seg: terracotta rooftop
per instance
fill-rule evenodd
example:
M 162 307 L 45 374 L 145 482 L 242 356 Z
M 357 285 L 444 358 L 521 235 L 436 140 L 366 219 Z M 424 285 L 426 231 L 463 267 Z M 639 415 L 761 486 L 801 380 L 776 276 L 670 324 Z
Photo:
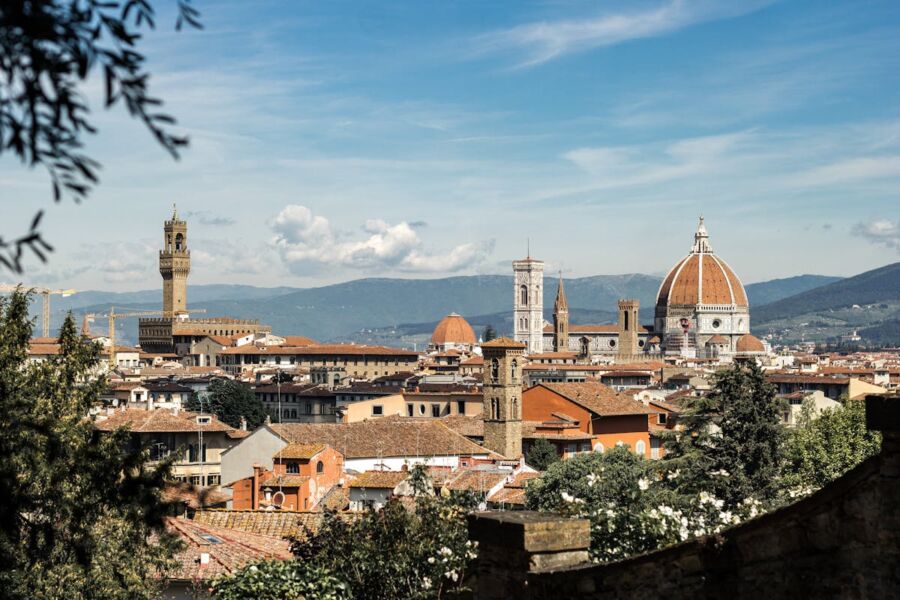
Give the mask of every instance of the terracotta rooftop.
M 443 486 L 452 491 L 469 491 L 483 494 L 488 492 L 492 488 L 499 484 L 512 474 L 509 470 L 489 470 L 474 468 L 476 469 L 459 469 L 445 482 Z
M 303 536 L 306 530 L 316 531 L 322 521 L 322 512 L 276 511 L 265 511 L 216 509 L 196 512 L 194 516 L 194 521 L 204 525 L 241 531 L 278 538 Z
M 544 383 L 538 384 L 564 397 L 599 416 L 615 416 L 641 414 L 649 414 L 653 412 L 641 403 L 630 397 L 618 394 L 610 388 L 598 382 L 588 381 L 579 383 Z
M 692 305 L 703 304 L 748 306 L 747 297 L 741 282 L 724 260 L 711 253 L 703 252 L 689 254 L 672 268 L 664 280 L 658 293 L 657 305 Z
M 231 573 L 252 562 L 275 559 L 286 560 L 294 559 L 290 549 L 290 542 L 274 537 L 214 526 L 195 520 L 170 517 L 166 519 L 166 530 L 180 538 L 184 545 L 175 555 L 176 566 L 166 572 L 166 578 L 184 581 L 209 580 L 224 574 Z M 201 554 L 209 554 L 208 563 L 201 562 Z
M 290 443 L 273 456 L 283 459 L 310 459 L 327 448 L 326 444 L 320 443 L 307 444 L 295 443 Z
M 506 337 L 499 337 L 481 344 L 481 348 L 511 348 L 522 349 L 527 348 L 525 344 Z
M 352 479 L 349 484 L 349 488 L 386 489 L 393 489 L 408 477 L 409 473 L 401 471 L 365 471 Z
M 319 424 L 295 423 L 273 424 L 270 428 L 290 442 L 328 444 L 349 459 L 374 457 L 480 455 L 490 454 L 490 451 L 474 443 L 437 420 L 392 416 L 351 423 L 327 423 Z
M 352 344 L 340 344 L 301 346 L 275 346 L 259 347 L 255 345 L 249 344 L 244 346 L 224 348 L 222 354 L 276 355 L 319 356 L 324 355 L 333 356 L 399 356 L 411 358 L 418 358 L 418 352 L 382 346 L 371 346 Z
M 310 480 L 310 476 L 290 475 L 279 475 L 270 477 L 260 484 L 264 487 L 279 488 L 277 487 L 298 488 L 304 486 Z
M 168 410 L 162 409 L 151 410 L 133 409 L 117 410 L 116 412 L 102 420 L 98 419 L 93 423 L 96 429 L 102 431 L 111 431 L 125 427 L 136 433 L 196 432 L 201 429 L 205 432 L 231 432 L 236 429 L 224 423 L 213 415 L 202 415 L 210 419 L 207 423 L 201 424 L 197 422 L 198 413 L 183 411 L 179 411 L 177 415 Z

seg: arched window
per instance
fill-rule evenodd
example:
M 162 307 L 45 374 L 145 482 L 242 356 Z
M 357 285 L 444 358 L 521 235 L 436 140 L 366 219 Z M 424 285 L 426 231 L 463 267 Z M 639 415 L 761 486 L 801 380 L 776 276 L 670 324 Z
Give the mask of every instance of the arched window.
M 518 364 L 516 360 L 514 359 L 513 359 L 510 364 L 511 364 L 510 375 L 512 383 L 516 381 Z
M 645 455 L 646 451 L 646 446 L 644 440 L 640 440 L 636 442 L 635 447 L 635 453 L 639 455 Z
M 528 289 L 526 285 L 520 285 L 520 303 L 523 307 L 528 305 Z
M 316 467 L 316 472 L 320 474 L 324 472 L 324 465 L 322 461 L 318 461 Z
M 497 382 L 499 378 L 499 360 L 495 358 L 491 360 L 491 378 L 493 382 Z
M 629 312 L 630 311 L 626 310 L 624 312 L 624 330 L 628 332 L 630 323 L 629 321 L 630 317 Z
M 595 452 L 603 453 L 605 450 L 605 446 L 601 443 L 599 442 L 595 444 L 593 448 Z
M 184 250 L 183 249 L 184 242 L 184 238 L 183 234 L 179 233 L 175 235 L 175 250 L 178 251 Z
M 492 406 L 492 419 L 496 420 L 500 420 L 500 401 L 495 398 L 491 400 Z

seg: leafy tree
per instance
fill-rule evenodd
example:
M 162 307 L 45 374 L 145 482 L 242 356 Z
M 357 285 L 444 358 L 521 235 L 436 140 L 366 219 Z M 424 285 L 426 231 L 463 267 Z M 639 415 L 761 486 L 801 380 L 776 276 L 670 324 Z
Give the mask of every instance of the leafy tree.
M 211 588 L 216 598 L 222 600 L 244 600 L 248 598 L 259 600 L 295 600 L 299 599 L 318 600 L 350 600 L 347 586 L 336 576 L 322 566 L 300 561 L 285 561 L 271 560 L 248 565 L 234 574 L 226 575 L 213 581 Z
M 676 491 L 694 495 L 704 490 L 724 499 L 728 507 L 734 509 L 750 497 L 765 503 L 772 503 L 779 493 L 783 448 L 783 426 L 781 422 L 781 402 L 776 398 L 774 386 L 769 385 L 757 364 L 735 365 L 717 374 L 713 391 L 705 397 L 687 399 L 687 411 L 678 418 L 685 430 L 669 433 L 665 442 L 666 456 L 664 464 L 668 473 L 677 473 L 676 477 L 666 479 Z
M 99 365 L 99 347 L 79 335 L 70 314 L 64 322 L 59 335 L 60 355 L 44 362 L 28 363 L 27 350 L 33 327 L 28 318 L 28 296 L 18 292 L 0 302 L 0 454 L 0 556 L 0 587 L 3 597 L 37 599 L 65 598 L 132 599 L 156 597 L 159 570 L 166 566 L 173 549 L 171 538 L 162 533 L 165 508 L 159 497 L 171 464 L 147 465 L 147 452 L 131 449 L 129 432 L 122 430 L 98 436 L 87 416 L 89 408 L 97 404 L 105 382 L 90 379 Z M 150 544 L 151 533 L 156 535 L 161 543 Z
M 497 333 L 495 329 L 491 323 L 485 326 L 483 331 L 482 338 L 483 342 L 487 342 L 497 338 Z
M 29 167 L 40 165 L 49 172 L 55 201 L 67 194 L 78 200 L 84 198 L 98 179 L 99 164 L 82 152 L 84 136 L 97 131 L 89 120 L 88 106 L 80 92 L 93 72 L 100 71 L 105 85 L 105 106 L 123 103 L 131 116 L 142 121 L 157 141 L 175 158 L 188 139 L 171 133 L 176 120 L 159 111 L 160 100 L 150 95 L 148 85 L 149 75 L 138 47 L 142 32 L 156 26 L 151 0 L 125 0 L 121 2 L 94 0 L 13 0 L 0 3 L 0 155 L 7 150 Z M 52 249 L 41 236 L 39 229 L 42 213 L 38 212 L 27 232 L 7 242 L 0 235 L 0 265 L 21 274 L 23 252 L 28 248 L 43 261 Z M 176 30 L 184 24 L 199 28 L 198 13 L 187 0 L 178 0 L 179 13 Z
M 553 444 L 543 438 L 538 438 L 531 446 L 526 455 L 526 463 L 530 466 L 540 471 L 545 471 L 551 465 L 560 459 Z
M 255 396 L 252 391 L 239 382 L 225 379 L 214 379 L 210 384 L 205 395 L 193 394 L 187 405 L 188 410 L 200 411 L 202 406 L 203 411 L 214 413 L 223 422 L 234 427 L 239 427 L 242 417 L 246 419 L 249 428 L 253 429 L 264 423 L 268 414 L 264 406 Z
M 863 402 L 845 400 L 842 407 L 825 410 L 815 417 L 811 401 L 805 402 L 798 425 L 786 434 L 786 449 L 785 486 L 792 491 L 811 491 L 819 488 L 839 477 L 864 460 L 878 453 L 881 445 L 880 433 L 867 430 L 865 420 L 865 407 Z

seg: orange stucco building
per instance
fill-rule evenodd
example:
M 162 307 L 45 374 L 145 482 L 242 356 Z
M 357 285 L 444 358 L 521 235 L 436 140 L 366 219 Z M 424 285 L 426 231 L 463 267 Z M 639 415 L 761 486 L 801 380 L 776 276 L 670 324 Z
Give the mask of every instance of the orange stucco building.
M 255 465 L 253 475 L 230 484 L 233 491 L 232 509 L 259 509 L 271 506 L 287 510 L 299 511 L 312 510 L 341 480 L 343 472 L 343 455 L 327 444 L 304 444 L 290 443 L 273 457 L 273 470 L 267 470 Z
M 523 393 L 523 419 L 527 422 L 551 423 L 556 422 L 568 422 L 571 429 L 575 424 L 581 432 L 590 436 L 590 448 L 598 452 L 617 445 L 627 445 L 631 450 L 648 458 L 659 456 L 659 441 L 651 433 L 651 422 L 658 411 L 628 396 L 617 393 L 608 387 L 596 381 L 577 383 L 543 383 L 530 388 Z

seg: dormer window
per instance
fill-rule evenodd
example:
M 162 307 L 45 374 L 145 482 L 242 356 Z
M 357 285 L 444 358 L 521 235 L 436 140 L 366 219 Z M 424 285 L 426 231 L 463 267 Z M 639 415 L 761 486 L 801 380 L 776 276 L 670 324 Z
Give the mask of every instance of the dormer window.
M 211 416 L 204 415 L 200 415 L 196 417 L 196 422 L 199 424 L 203 425 L 210 424 L 212 420 Z

